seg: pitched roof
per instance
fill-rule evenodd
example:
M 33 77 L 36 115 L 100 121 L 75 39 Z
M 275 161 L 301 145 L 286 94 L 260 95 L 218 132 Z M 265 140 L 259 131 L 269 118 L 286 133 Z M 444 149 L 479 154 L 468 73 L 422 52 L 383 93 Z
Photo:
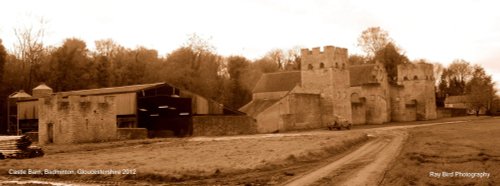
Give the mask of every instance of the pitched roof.
M 301 72 L 299 71 L 292 71 L 288 72 L 268 73 L 262 75 L 253 90 L 254 93 L 271 92 L 288 91 L 292 90 L 295 86 L 301 82 Z
M 266 109 L 268 108 L 278 101 L 279 101 L 279 99 L 267 100 L 262 100 L 256 99 L 258 100 L 252 100 L 251 102 L 244 106 L 239 109 L 239 111 L 243 112 L 250 116 L 255 117 Z
M 25 92 L 23 91 L 25 90 L 21 90 L 19 91 L 14 93 L 9 96 L 9 98 L 32 98 L 32 96 Z
M 135 85 L 128 86 L 114 87 L 105 88 L 93 89 L 81 90 L 62 92 L 57 93 L 63 96 L 76 95 L 97 95 L 108 94 L 119 93 L 136 92 L 140 90 L 146 89 L 165 84 L 166 83 L 160 83 L 147 84 Z
M 366 84 L 378 83 L 375 77 L 373 76 L 374 70 L 377 65 L 375 64 L 366 64 L 362 65 L 354 65 L 349 67 L 350 75 L 350 85 L 353 86 L 358 86 Z
M 43 83 L 33 89 L 34 90 L 51 90 L 53 89 L 49 87 L 45 84 Z

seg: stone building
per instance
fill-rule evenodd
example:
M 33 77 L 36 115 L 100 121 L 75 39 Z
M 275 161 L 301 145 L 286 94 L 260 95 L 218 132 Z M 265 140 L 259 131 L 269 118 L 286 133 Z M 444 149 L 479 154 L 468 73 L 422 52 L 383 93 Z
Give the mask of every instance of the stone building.
M 397 80 L 395 85 L 389 84 L 387 73 L 382 64 L 348 65 L 348 49 L 329 46 L 325 46 L 322 52 L 319 47 L 311 49 L 301 49 L 301 71 L 281 72 L 264 74 L 260 79 L 253 90 L 253 101 L 239 109 L 256 119 L 258 132 L 269 132 L 323 127 L 333 120 L 334 114 L 351 120 L 354 124 L 379 124 L 392 121 L 407 121 L 436 119 L 436 111 L 434 89 L 434 79 L 431 64 L 407 64 L 398 66 Z
M 52 96 L 48 97 L 43 97 L 38 100 L 38 125 L 39 144 L 54 143 L 58 144 L 67 143 L 96 142 L 103 141 L 107 141 L 116 139 L 117 133 L 115 96 L 88 96 L 84 97 L 76 96 L 70 96 L 66 99 L 61 96 Z
M 26 133 L 37 133 L 40 143 L 70 143 L 95 142 L 122 139 L 133 139 L 151 137 L 231 135 L 256 133 L 256 129 L 254 119 L 240 112 L 227 107 L 213 100 L 183 89 L 177 88 L 167 83 L 162 82 L 158 83 L 69 91 L 65 92 L 54 92 L 47 86 L 43 84 L 33 89 L 33 96 L 22 92 L 12 95 L 9 100 L 14 105 L 12 114 L 13 118 L 10 127 L 13 132 Z

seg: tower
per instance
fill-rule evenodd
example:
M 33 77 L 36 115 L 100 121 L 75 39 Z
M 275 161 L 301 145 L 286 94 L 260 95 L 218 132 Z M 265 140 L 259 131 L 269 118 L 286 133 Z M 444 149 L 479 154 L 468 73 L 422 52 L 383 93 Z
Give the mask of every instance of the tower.
M 311 49 L 301 49 L 301 87 L 304 92 L 313 93 L 317 93 L 321 95 L 322 122 L 325 124 L 332 121 L 334 115 L 341 116 L 351 121 L 352 121 L 352 114 L 349 90 L 350 86 L 350 76 L 348 66 L 348 49 L 331 46 L 324 46 L 322 52 L 319 47 Z

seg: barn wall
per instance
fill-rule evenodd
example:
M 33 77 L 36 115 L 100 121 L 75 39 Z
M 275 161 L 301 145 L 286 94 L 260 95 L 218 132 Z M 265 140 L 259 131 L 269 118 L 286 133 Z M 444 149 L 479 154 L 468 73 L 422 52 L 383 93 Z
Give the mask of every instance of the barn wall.
M 220 104 L 212 100 L 207 99 L 203 97 L 190 92 L 185 90 L 181 90 L 180 93 L 180 97 L 185 98 L 191 98 L 192 100 L 191 106 L 193 115 L 197 115 L 216 114 L 223 114 L 223 106 Z
M 29 119 L 37 119 L 38 117 L 37 106 L 36 106 L 38 102 L 37 100 L 34 100 L 30 101 L 25 101 L 17 102 L 18 116 L 20 120 Z
M 136 114 L 137 103 L 136 98 L 136 93 L 126 93 L 122 94 L 116 94 L 112 95 L 115 96 L 116 107 L 116 114 L 119 115 L 131 115 Z
M 194 116 L 192 122 L 193 120 L 193 136 L 217 136 L 234 135 L 249 134 L 253 134 L 257 133 L 257 128 L 254 119 L 248 116 L 216 116 L 213 115 L 209 116 Z
M 116 122 L 116 104 L 113 96 L 89 96 L 85 97 L 75 96 L 70 96 L 66 99 L 56 96 L 45 98 L 40 98 L 38 104 L 39 114 L 39 142 L 42 144 L 50 143 L 51 138 L 53 143 L 60 144 L 87 142 L 98 142 L 116 139 L 116 133 L 117 129 Z

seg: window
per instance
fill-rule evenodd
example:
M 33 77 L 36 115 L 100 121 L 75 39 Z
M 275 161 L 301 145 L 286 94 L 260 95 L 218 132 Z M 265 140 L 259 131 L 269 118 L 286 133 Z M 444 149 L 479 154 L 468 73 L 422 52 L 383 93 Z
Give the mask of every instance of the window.
M 313 68 L 312 64 L 308 64 L 308 70 L 312 70 Z
M 324 64 L 325 63 L 320 63 L 320 69 L 323 69 L 325 67 Z
M 418 76 L 417 78 L 416 74 L 413 78 L 414 80 L 418 80 Z

